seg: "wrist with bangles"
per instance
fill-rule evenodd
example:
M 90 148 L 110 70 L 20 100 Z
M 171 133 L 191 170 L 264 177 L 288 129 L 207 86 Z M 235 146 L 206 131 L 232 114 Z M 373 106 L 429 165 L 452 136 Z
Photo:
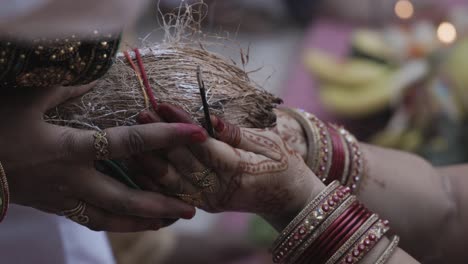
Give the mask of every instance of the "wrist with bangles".
M 338 181 L 334 181 L 311 201 L 280 234 L 272 248 L 273 262 L 278 263 L 290 263 L 345 264 L 352 264 L 359 263 L 384 237 L 390 228 L 388 221 L 381 219 L 378 215 L 371 212 L 351 194 L 351 188 L 341 185 Z M 389 245 L 380 255 L 377 261 L 382 264 L 388 261 L 398 246 L 399 239 L 396 235 Z
M 1 162 L 0 163 L 0 221 L 1 223 L 4 219 L 6 215 L 8 209 L 10 197 L 9 188 L 5 171 L 3 166 Z
M 306 154 L 305 161 L 308 166 L 322 182 L 327 185 L 336 180 L 340 181 L 340 183 L 351 188 L 353 193 L 357 193 L 359 189 L 360 184 L 365 173 L 365 161 L 358 142 L 355 137 L 342 127 L 331 124 L 326 124 L 313 115 L 302 110 L 286 108 L 282 109 L 296 120 L 304 130 L 308 149 Z
M 364 158 L 357 140 L 347 131 L 343 128 L 332 124 L 326 124 L 311 114 L 295 109 L 282 109 L 301 125 L 305 134 L 307 146 L 305 161 L 308 166 L 327 187 L 308 204 L 281 233 L 272 248 L 273 258 L 274 263 L 293 263 L 352 264 L 360 262 L 384 237 L 389 229 L 389 223 L 367 209 L 363 204 L 359 203 L 353 193 L 358 193 L 359 185 L 365 172 Z M 399 239 L 396 235 L 390 244 L 376 261 L 381 264 L 386 263 L 398 246 Z

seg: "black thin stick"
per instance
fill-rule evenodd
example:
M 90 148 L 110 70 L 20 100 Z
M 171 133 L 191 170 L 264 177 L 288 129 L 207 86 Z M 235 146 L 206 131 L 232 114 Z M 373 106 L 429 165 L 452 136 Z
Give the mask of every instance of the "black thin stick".
M 206 98 L 206 94 L 205 85 L 203 80 L 200 66 L 197 66 L 197 79 L 199 87 L 201 99 L 202 99 L 203 109 L 204 112 L 206 129 L 208 133 L 211 137 L 215 137 L 215 135 L 213 127 L 211 121 L 210 114 L 209 105 Z

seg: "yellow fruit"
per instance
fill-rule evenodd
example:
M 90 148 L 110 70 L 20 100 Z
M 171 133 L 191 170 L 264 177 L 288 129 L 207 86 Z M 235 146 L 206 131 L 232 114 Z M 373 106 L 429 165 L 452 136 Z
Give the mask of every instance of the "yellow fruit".
M 336 58 L 326 53 L 315 50 L 310 50 L 305 57 L 305 66 L 321 81 L 339 85 L 347 89 L 355 87 L 359 87 L 375 81 L 387 74 L 389 71 L 389 67 L 368 60 L 360 59 L 353 59 L 343 62 L 341 62 Z
M 334 113 L 344 117 L 355 118 L 363 117 L 380 111 L 390 106 L 393 101 L 403 94 L 406 89 L 416 82 L 420 80 L 428 74 L 429 68 L 427 63 L 423 61 L 415 61 L 406 65 L 397 71 L 384 75 L 380 78 L 372 82 L 354 89 L 348 89 L 342 86 L 333 84 L 323 84 L 320 90 L 320 97 L 323 104 L 327 109 Z
M 366 30 L 359 30 L 354 33 L 353 37 L 352 42 L 353 47 L 361 52 L 370 56 L 384 60 L 391 60 L 392 51 L 389 47 L 385 41 L 385 39 L 382 34 L 376 31 Z

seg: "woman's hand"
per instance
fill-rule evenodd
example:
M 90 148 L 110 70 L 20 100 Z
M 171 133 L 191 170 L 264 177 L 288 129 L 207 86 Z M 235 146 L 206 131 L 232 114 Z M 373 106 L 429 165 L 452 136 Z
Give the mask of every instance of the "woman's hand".
M 11 199 L 13 203 L 31 207 L 47 212 L 57 214 L 81 206 L 73 219 L 94 230 L 102 230 L 122 232 L 155 229 L 161 227 L 161 218 L 192 218 L 195 212 L 194 208 L 175 199 L 156 193 L 132 190 L 108 176 L 100 173 L 93 168 L 96 157 L 96 151 L 93 146 L 94 140 L 94 132 L 57 126 L 46 123 L 43 119 L 44 112 L 64 101 L 87 91 L 90 87 L 68 87 L 43 90 L 27 90 L 5 91 L 0 98 L 0 161 L 4 166 L 10 187 Z M 205 141 L 206 133 L 199 127 L 195 125 L 158 123 L 131 127 L 118 127 L 106 130 L 111 158 L 120 158 L 146 151 L 172 146 Z
M 212 139 L 200 144 L 191 145 L 187 148 L 175 148 L 167 151 L 167 159 L 168 163 L 154 155 L 142 157 L 143 165 L 148 170 L 158 171 L 162 176 L 152 181 L 149 185 L 152 190 L 159 190 L 163 189 L 209 212 L 236 211 L 252 212 L 263 216 L 278 228 L 284 227 L 308 202 L 310 197 L 314 197 L 324 186 L 307 167 L 300 155 L 290 147 L 276 134 L 274 130 L 245 129 L 234 126 L 214 117 L 212 121 L 219 139 L 227 143 Z M 178 108 L 168 105 L 160 105 L 159 115 L 167 121 L 172 122 L 191 122 L 189 116 Z M 145 113 L 145 119 L 153 119 L 152 113 Z

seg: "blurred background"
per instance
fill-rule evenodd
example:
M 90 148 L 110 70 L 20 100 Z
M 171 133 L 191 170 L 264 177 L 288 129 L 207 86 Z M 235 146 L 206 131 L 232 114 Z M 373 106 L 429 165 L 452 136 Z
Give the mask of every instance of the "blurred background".
M 219 36 L 225 44 L 206 47 L 244 66 L 247 72 L 252 71 L 250 78 L 262 87 L 284 99 L 285 105 L 304 109 L 326 120 L 343 124 L 361 140 L 383 146 L 417 153 L 437 165 L 444 165 L 468 162 L 467 136 L 468 83 L 468 4 L 466 0 L 281 0 L 204 0 L 208 6 L 207 15 L 202 24 L 204 34 Z M 172 247 L 163 247 L 165 263 L 269 263 L 268 247 L 277 234 L 258 218 L 244 214 L 230 214 L 209 215 L 199 211 L 194 221 L 178 223 L 158 236 L 173 237 Z M 153 3 L 135 27 L 128 30 L 126 44 L 161 42 L 164 36 L 158 25 L 158 7 Z M 181 0 L 161 0 L 159 8 L 164 12 L 180 7 Z M 247 63 L 241 59 L 241 51 L 249 54 Z

